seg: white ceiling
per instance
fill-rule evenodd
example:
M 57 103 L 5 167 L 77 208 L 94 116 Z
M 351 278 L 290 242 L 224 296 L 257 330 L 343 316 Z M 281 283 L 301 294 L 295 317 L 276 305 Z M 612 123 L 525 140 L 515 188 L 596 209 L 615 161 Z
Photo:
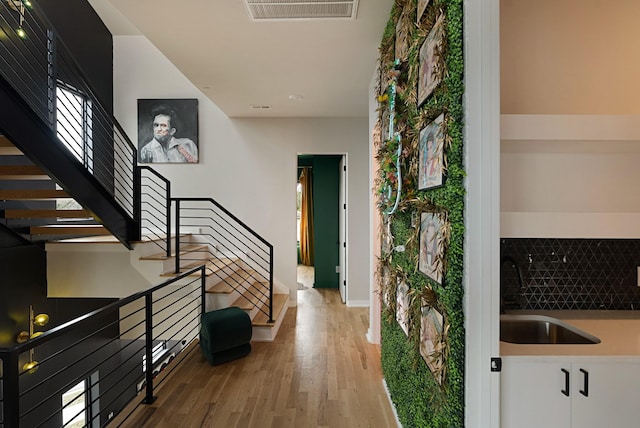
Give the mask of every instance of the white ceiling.
M 207 96 L 230 117 L 364 117 L 368 115 L 368 89 L 374 70 L 380 40 L 394 0 L 360 0 L 356 20 L 307 20 L 258 22 L 250 20 L 243 0 L 88 0 L 114 35 L 144 34 L 188 78 Z M 252 110 L 251 105 L 270 105 L 271 109 Z M 290 95 L 303 95 L 303 99 L 298 101 L 289 99 Z

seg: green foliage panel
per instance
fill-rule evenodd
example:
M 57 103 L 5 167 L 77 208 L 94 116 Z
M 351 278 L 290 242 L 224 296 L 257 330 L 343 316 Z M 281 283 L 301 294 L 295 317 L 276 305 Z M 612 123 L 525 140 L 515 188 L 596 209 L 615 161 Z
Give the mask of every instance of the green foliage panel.
M 379 288 L 384 300 L 382 315 L 382 370 L 403 427 L 464 427 L 464 364 L 463 263 L 465 175 L 463 153 L 463 15 L 462 0 L 431 0 L 418 24 L 416 14 L 418 0 L 396 0 L 380 46 L 382 68 L 379 89 L 379 124 L 382 130 L 376 149 L 381 172 L 376 183 L 379 195 L 379 208 L 384 214 L 385 224 L 380 232 L 383 244 L 383 254 L 378 267 L 380 281 Z M 426 190 L 417 190 L 419 131 L 442 113 L 445 114 L 444 128 L 446 136 L 445 153 L 446 174 L 443 186 Z M 418 270 L 420 220 L 420 212 L 437 212 L 445 216 L 448 229 L 442 272 L 443 284 L 438 284 Z M 444 317 L 444 368 L 443 383 L 439 383 L 420 352 L 421 304 L 425 300 Z M 440 63 L 437 68 L 442 81 L 422 105 L 418 105 L 417 90 L 420 68 L 418 63 L 420 49 L 430 30 L 440 15 L 444 15 L 444 39 L 439 51 Z M 394 128 L 399 133 L 403 151 L 398 155 L 396 141 L 385 136 L 390 107 L 388 87 L 393 72 L 399 75 L 394 110 L 395 115 Z M 396 320 L 396 288 L 399 280 L 409 284 L 408 335 L 404 332 Z M 394 65 L 397 38 L 406 40 L 406 53 L 401 66 Z M 398 181 L 403 185 L 396 211 L 392 210 L 396 197 L 388 188 L 397 189 Z M 397 180 L 399 163 L 401 180 Z M 404 251 L 393 251 L 403 245 Z

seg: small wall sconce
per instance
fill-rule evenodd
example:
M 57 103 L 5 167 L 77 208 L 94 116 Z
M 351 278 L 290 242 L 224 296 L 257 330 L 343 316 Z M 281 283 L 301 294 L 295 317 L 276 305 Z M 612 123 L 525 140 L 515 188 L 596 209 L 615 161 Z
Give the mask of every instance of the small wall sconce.
M 19 13 L 19 27 L 15 30 L 17 35 L 22 39 L 26 39 L 27 34 L 23 27 L 25 19 L 25 12 L 26 8 L 31 9 L 32 5 L 30 0 L 6 0 L 6 1 L 10 8 Z
M 17 337 L 17 342 L 22 343 L 39 336 L 44 333 L 41 331 L 35 331 L 34 326 L 43 327 L 49 322 L 49 316 L 43 313 L 35 315 L 32 304 L 29 307 L 29 331 L 21 331 Z M 38 362 L 34 360 L 34 350 L 32 347 L 29 351 L 29 361 L 23 366 L 23 370 L 32 374 L 36 372 L 38 367 Z

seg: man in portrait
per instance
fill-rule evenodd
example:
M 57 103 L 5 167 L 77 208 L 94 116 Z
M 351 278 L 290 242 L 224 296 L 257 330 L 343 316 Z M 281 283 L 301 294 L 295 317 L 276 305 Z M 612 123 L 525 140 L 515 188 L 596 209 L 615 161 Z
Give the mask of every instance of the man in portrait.
M 176 135 L 179 128 L 179 119 L 174 110 L 165 105 L 159 105 L 152 110 L 150 115 L 153 134 L 153 138 L 144 145 L 139 151 L 140 162 L 145 163 L 198 163 L 198 146 L 189 138 L 178 138 Z

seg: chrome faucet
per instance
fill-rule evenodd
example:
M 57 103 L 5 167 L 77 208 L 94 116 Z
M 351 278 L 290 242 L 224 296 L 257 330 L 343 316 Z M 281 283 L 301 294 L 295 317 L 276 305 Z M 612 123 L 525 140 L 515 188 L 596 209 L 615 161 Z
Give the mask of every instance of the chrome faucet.
M 500 269 L 505 262 L 510 262 L 517 272 L 518 288 L 515 297 L 523 290 L 524 286 L 524 282 L 522 273 L 519 265 L 516 261 L 512 256 L 506 255 L 501 258 L 500 265 Z M 503 284 L 502 277 L 500 283 L 500 313 L 503 314 L 505 313 L 505 300 Z

